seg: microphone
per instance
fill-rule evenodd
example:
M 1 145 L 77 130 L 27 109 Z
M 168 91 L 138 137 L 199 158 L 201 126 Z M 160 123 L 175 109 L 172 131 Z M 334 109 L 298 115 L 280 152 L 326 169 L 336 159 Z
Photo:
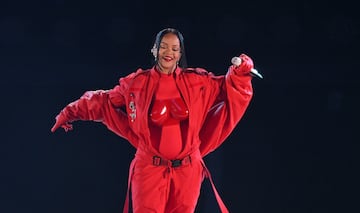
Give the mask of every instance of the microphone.
M 241 58 L 239 57 L 234 57 L 231 59 L 231 63 L 236 66 L 239 66 L 242 62 Z M 263 79 L 263 77 L 256 69 L 252 68 L 250 72 L 252 75 L 260 78 Z

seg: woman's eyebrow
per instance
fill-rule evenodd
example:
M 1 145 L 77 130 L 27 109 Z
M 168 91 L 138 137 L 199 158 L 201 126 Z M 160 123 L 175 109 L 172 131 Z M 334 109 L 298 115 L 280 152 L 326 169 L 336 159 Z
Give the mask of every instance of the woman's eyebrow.
M 170 45 L 168 43 L 164 42 L 160 42 L 160 44 Z M 176 44 L 172 45 L 173 47 L 176 46 L 181 46 L 179 44 Z

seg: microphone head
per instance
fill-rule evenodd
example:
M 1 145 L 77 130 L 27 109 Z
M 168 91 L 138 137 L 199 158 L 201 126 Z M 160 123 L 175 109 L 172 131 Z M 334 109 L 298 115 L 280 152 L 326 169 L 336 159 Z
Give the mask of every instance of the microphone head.
M 241 58 L 237 57 L 233 57 L 231 60 L 231 63 L 236 66 L 239 66 L 240 65 L 242 61 Z

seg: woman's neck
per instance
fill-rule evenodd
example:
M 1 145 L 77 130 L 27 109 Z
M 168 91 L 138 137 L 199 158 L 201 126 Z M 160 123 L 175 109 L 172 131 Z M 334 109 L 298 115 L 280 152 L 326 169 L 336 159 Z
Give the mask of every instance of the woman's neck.
M 157 63 L 156 67 L 158 71 L 165 74 L 169 74 L 173 73 L 176 69 L 177 66 L 175 66 L 171 68 L 166 68 L 162 67 L 158 64 Z

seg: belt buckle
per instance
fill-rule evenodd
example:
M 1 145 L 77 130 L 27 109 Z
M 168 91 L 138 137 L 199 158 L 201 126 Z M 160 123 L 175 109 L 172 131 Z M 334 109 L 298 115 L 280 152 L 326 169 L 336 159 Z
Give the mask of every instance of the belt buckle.
M 157 156 L 153 156 L 153 165 L 158 166 L 162 165 L 161 164 L 162 159 L 161 158 Z
M 171 160 L 171 167 L 178 167 L 182 165 L 182 160 L 180 159 L 174 159 L 176 160 Z

